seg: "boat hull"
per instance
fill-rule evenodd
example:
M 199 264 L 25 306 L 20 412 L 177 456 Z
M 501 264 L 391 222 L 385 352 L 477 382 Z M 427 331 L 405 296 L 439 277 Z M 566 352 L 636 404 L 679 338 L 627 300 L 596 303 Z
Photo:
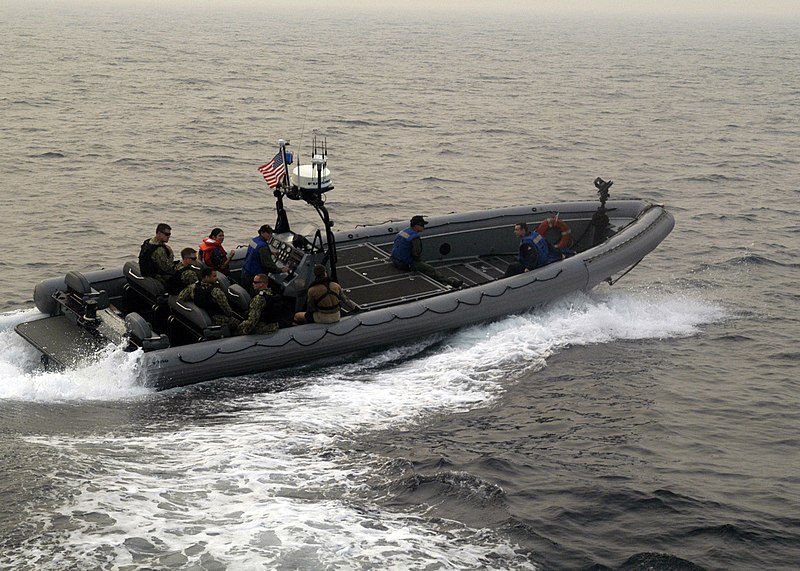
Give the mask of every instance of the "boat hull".
M 658 245 L 672 230 L 675 220 L 663 207 L 640 201 L 609 201 L 611 217 L 619 223 L 616 233 L 601 243 L 564 260 L 519 275 L 461 289 L 445 291 L 431 297 L 398 303 L 349 315 L 333 325 L 313 324 L 282 329 L 273 334 L 238 336 L 144 352 L 140 364 L 142 382 L 157 389 L 173 388 L 219 378 L 263 373 L 269 371 L 415 341 L 423 337 L 529 310 L 575 291 L 586 291 L 635 265 Z M 510 229 L 516 221 L 543 218 L 555 213 L 579 226 L 577 220 L 589 217 L 597 208 L 597 203 L 562 203 L 554 205 L 520 207 L 432 218 L 424 238 L 426 251 L 439 252 L 439 260 L 456 259 L 471 252 L 511 254 L 517 246 Z M 337 245 L 342 248 L 368 243 L 387 250 L 400 225 L 384 224 L 336 234 Z M 123 274 L 105 271 L 85 274 L 93 286 L 102 285 L 116 291 Z M 57 290 L 63 281 L 52 279 L 38 284 L 40 310 L 48 312 L 45 292 Z M 480 243 L 489 240 L 494 245 L 488 249 Z

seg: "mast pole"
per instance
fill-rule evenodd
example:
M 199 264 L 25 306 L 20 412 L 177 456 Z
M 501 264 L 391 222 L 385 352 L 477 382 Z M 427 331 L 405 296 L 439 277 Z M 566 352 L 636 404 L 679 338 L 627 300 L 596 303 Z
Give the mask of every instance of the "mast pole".
M 287 140 L 279 139 L 279 150 L 284 167 L 284 173 L 281 181 L 274 190 L 274 195 L 276 199 L 276 206 L 277 218 L 274 230 L 276 234 L 286 233 L 291 231 L 287 213 L 284 206 L 283 199 L 284 192 L 282 188 L 289 188 L 289 166 L 287 162 L 286 146 L 290 143 Z
M 329 213 L 324 204 L 322 185 L 322 176 L 325 168 L 327 156 L 327 145 L 325 140 L 318 148 L 317 146 L 316 136 L 314 139 L 312 163 L 316 169 L 317 181 L 317 191 L 314 205 L 323 222 L 325 229 L 328 248 L 328 258 L 330 265 L 330 276 L 333 281 L 338 281 L 337 272 L 337 263 L 338 261 L 336 249 L 335 238 L 332 229 L 333 224 L 330 219 Z

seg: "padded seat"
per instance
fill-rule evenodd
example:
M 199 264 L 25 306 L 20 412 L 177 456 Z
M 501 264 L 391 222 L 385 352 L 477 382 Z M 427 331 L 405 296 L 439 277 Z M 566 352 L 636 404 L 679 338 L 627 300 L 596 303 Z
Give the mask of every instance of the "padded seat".
M 246 317 L 249 311 L 249 307 L 251 300 L 250 294 L 239 284 L 232 284 L 227 288 L 226 295 L 233 311 L 242 317 Z
M 142 276 L 137 262 L 129 261 L 124 264 L 123 271 L 126 280 L 126 284 L 123 289 L 123 300 L 128 312 L 135 311 L 141 313 L 152 325 L 156 331 L 163 331 L 167 327 L 170 313 L 167 303 L 167 293 L 163 284 L 154 278 Z
M 84 304 L 90 300 L 96 302 L 96 309 L 106 309 L 109 305 L 108 293 L 104 290 L 98 291 L 94 289 L 83 274 L 76 271 L 69 271 L 65 276 L 65 283 L 67 287 L 67 294 L 72 295 L 76 300 Z
M 123 271 L 128 285 L 138 294 L 142 297 L 152 302 L 152 305 L 156 305 L 158 298 L 166 293 L 164 286 L 161 282 L 154 278 L 142 276 L 138 262 L 129 261 L 124 264 Z
M 217 339 L 231 336 L 230 328 L 226 325 L 223 326 L 215 325 L 209 316 L 208 312 L 191 302 L 178 301 L 176 296 L 170 296 L 169 301 L 169 306 L 172 312 L 171 323 L 178 323 L 190 332 L 191 336 L 196 340 L 201 340 Z

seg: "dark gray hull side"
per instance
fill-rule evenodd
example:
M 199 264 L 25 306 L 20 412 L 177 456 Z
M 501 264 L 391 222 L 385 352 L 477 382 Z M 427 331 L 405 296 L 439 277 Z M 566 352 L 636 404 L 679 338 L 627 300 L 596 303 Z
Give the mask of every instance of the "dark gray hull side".
M 261 373 L 271 370 L 417 340 L 421 337 L 525 311 L 576 291 L 589 289 L 637 263 L 657 246 L 674 227 L 674 218 L 660 206 L 651 206 L 638 201 L 626 201 L 627 215 L 635 216 L 636 209 L 642 213 L 639 217 L 601 245 L 570 258 L 521 275 L 419 301 L 353 315 L 331 325 L 316 324 L 283 329 L 270 336 L 242 336 L 144 353 L 141 363 L 145 383 L 160 389 L 182 386 L 222 377 Z M 458 226 L 476 223 L 469 215 L 454 215 L 432 220 L 433 231 L 426 234 L 426 240 L 449 231 L 458 232 Z M 375 240 L 379 236 L 398 231 L 396 226 L 384 225 L 349 233 L 351 242 Z M 521 208 L 498 211 L 497 223 L 503 227 L 531 209 Z M 340 244 L 348 243 L 348 232 L 337 236 Z M 569 205 L 560 204 L 557 211 L 567 214 Z M 586 208 L 586 203 L 576 203 L 578 208 Z

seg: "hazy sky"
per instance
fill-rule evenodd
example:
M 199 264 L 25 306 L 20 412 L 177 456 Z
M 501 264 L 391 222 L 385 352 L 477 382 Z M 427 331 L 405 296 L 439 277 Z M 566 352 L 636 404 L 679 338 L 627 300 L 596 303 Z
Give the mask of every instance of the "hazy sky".
M 765 15 L 776 16 L 800 14 L 800 0 L 297 0 L 303 4 L 329 7 L 333 5 L 355 7 L 370 11 L 381 8 L 412 8 L 434 10 L 504 11 L 534 11 L 584 13 L 627 13 L 721 15 Z
M 316 9 L 322 12 L 348 11 L 383 12 L 421 11 L 434 12 L 504 12 L 594 14 L 638 14 L 694 16 L 800 18 L 800 0 L 0 0 L 0 7 L 5 4 L 24 5 L 28 3 L 56 7 L 61 5 L 98 3 L 105 6 L 120 4 L 182 7 L 189 6 L 200 8 L 222 9 L 234 7 L 246 7 L 275 8 L 285 11 Z

